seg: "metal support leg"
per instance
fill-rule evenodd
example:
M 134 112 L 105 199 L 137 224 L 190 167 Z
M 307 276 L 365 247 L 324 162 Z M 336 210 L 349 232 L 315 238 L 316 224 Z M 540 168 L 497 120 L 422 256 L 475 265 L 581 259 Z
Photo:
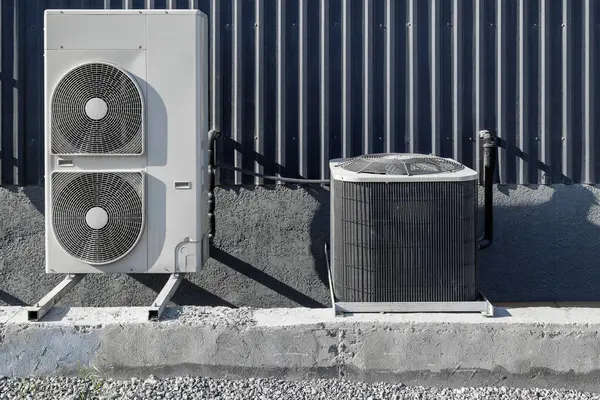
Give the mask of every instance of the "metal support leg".
M 482 310 L 482 315 L 486 317 L 495 317 L 495 308 L 491 302 L 482 294 L 480 294 L 481 298 L 481 299 L 485 304 L 486 308 L 483 312 Z
M 167 305 L 177 290 L 184 278 L 184 273 L 176 273 L 171 275 L 161 291 L 156 298 L 153 304 L 149 309 L 148 320 L 159 320 Z
M 66 294 L 79 282 L 84 278 L 86 274 L 70 274 L 59 284 L 53 289 L 37 303 L 34 306 L 27 309 L 27 317 L 29 321 L 38 321 Z

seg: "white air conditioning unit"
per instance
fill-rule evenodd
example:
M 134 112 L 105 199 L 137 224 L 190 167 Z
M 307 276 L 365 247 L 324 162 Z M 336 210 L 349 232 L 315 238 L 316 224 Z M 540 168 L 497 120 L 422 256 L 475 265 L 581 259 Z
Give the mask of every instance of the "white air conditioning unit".
M 478 244 L 477 225 L 478 201 L 477 172 L 451 159 L 419 154 L 369 154 L 353 158 L 331 160 L 331 262 L 330 266 L 332 298 L 335 312 L 441 312 L 445 311 L 462 312 L 470 311 L 493 315 L 493 307 L 479 293 L 477 259 Z
M 46 273 L 183 273 L 200 271 L 208 256 L 208 192 L 207 17 L 196 10 L 48 10 L 45 14 L 45 129 Z

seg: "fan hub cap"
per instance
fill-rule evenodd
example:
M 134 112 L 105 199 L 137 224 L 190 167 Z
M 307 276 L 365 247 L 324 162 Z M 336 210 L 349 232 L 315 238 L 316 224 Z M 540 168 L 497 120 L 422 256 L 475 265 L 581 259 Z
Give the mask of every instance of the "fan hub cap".
M 108 221 L 108 214 L 103 208 L 99 207 L 93 207 L 87 212 L 86 217 L 86 222 L 90 228 L 95 229 L 102 229 L 107 225 Z
M 86 103 L 85 108 L 86 115 L 93 120 L 99 120 L 105 117 L 108 111 L 108 107 L 106 102 L 100 98 L 92 98 Z

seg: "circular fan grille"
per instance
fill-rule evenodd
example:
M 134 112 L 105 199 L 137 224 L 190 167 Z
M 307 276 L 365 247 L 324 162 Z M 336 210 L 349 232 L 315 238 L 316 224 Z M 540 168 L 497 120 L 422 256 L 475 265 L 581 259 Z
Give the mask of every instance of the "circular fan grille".
M 88 63 L 75 68 L 69 72 L 60 80 L 53 94 L 51 105 L 51 128 L 52 150 L 53 154 L 141 154 L 143 138 L 143 101 L 141 93 L 135 81 L 127 73 L 116 67 L 105 63 Z
M 464 169 L 463 165 L 454 161 L 438 157 L 419 154 L 400 154 L 387 153 L 385 154 L 370 154 L 357 157 L 340 164 L 341 168 L 359 173 L 393 175 L 406 175 L 410 176 L 454 172 Z
M 74 173 L 65 172 L 52 174 L 52 217 L 54 232 L 59 243 L 73 257 L 90 264 L 107 264 L 125 256 L 136 244 L 141 234 L 144 222 L 143 177 L 142 173 Z

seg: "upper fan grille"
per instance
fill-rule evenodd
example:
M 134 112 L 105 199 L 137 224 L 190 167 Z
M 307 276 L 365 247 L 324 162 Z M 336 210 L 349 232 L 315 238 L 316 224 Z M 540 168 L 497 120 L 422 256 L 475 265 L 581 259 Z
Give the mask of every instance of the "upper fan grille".
M 59 243 L 73 257 L 90 264 L 105 264 L 116 261 L 130 252 L 139 239 L 144 225 L 144 178 L 142 173 L 133 172 L 117 173 L 87 173 L 60 172 L 52 174 L 52 219 L 54 232 Z
M 454 161 L 438 157 L 419 154 L 401 154 L 387 153 L 385 154 L 372 154 L 360 156 L 346 161 L 339 165 L 346 170 L 361 173 L 391 175 L 405 175 L 409 176 L 434 174 L 451 172 L 455 172 L 464 169 L 463 165 Z
M 75 68 L 66 74 L 59 82 L 54 92 L 51 103 L 51 145 L 53 154 L 141 154 L 143 150 L 143 129 L 144 111 L 142 94 L 133 78 L 117 67 L 104 63 L 88 63 Z

